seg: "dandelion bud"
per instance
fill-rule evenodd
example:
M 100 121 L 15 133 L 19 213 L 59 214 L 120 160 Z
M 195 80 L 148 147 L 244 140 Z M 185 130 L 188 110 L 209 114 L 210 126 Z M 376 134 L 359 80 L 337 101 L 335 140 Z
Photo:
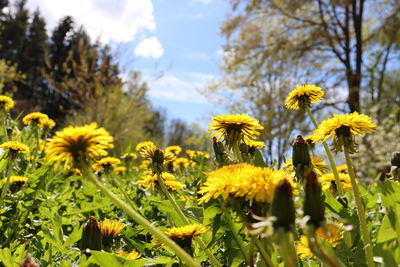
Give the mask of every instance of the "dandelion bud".
M 275 229 L 282 227 L 288 232 L 293 227 L 295 220 L 295 211 L 294 204 L 292 196 L 292 188 L 290 182 L 286 179 L 282 179 L 279 183 L 275 190 L 274 197 L 272 203 L 272 216 L 276 216 L 276 220 L 273 225 Z
M 158 164 L 162 165 L 164 161 L 164 154 L 162 150 L 158 149 L 156 149 L 156 151 L 154 153 L 153 162 Z
M 101 250 L 102 248 L 102 235 L 100 225 L 95 216 L 90 216 L 89 219 L 84 226 L 82 233 L 81 244 L 81 250 L 85 251 L 86 249 L 97 250 Z
M 216 137 L 213 137 L 213 146 L 214 152 L 217 157 L 223 155 L 225 151 L 225 148 L 222 142 L 218 141 L 217 141 Z
M 296 139 L 293 144 L 292 156 L 293 164 L 294 168 L 295 166 L 295 174 L 297 178 L 301 181 L 303 180 L 304 173 L 307 172 L 312 165 L 311 160 L 310 154 L 309 153 L 307 141 L 305 141 L 301 135 L 298 135 Z
M 395 167 L 400 167 L 400 152 L 393 152 L 391 156 L 391 165 Z
M 246 143 L 242 143 L 239 145 L 239 149 L 241 152 L 242 153 L 248 154 L 249 152 L 249 147 Z
M 311 216 L 307 223 L 315 226 L 316 228 L 320 226 L 323 221 L 325 221 L 324 212 L 325 214 L 325 206 L 320 183 L 318 181 L 317 174 L 313 171 L 309 171 L 305 177 L 305 188 L 304 211 L 304 215 Z

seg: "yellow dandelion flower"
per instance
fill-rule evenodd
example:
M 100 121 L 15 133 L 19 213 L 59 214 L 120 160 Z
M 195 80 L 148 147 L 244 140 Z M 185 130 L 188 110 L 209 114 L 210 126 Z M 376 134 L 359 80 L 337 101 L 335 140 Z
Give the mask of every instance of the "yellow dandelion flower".
M 189 158 L 189 159 L 193 159 L 197 158 L 202 157 L 206 159 L 210 158 L 210 155 L 207 153 L 202 151 L 192 150 L 188 150 L 190 149 L 186 150 L 186 153 Z
M 136 158 L 138 157 L 136 153 L 132 153 L 133 152 L 129 153 L 124 153 L 122 156 L 122 158 L 124 158 L 132 160 L 138 159 Z
M 146 141 L 138 143 L 136 147 L 136 151 L 140 151 L 145 147 L 151 145 L 155 146 L 155 144 L 151 141 Z
M 339 141 L 339 136 L 343 136 L 345 138 L 350 138 L 347 142 L 351 142 L 353 136 L 358 135 L 363 136 L 365 132 L 373 132 L 377 124 L 374 124 L 369 116 L 354 112 L 350 114 L 339 114 L 341 115 L 334 114 L 334 117 L 327 120 L 321 122 L 317 129 L 313 132 L 313 138 L 314 142 L 321 142 L 333 136 L 334 145 L 335 151 L 341 151 L 343 144 Z M 351 143 L 349 146 L 351 147 Z
M 199 199 L 199 203 L 207 202 L 213 198 L 217 198 L 222 195 L 223 199 L 225 200 L 229 197 L 243 198 L 246 200 L 255 200 L 261 202 L 266 202 L 271 203 L 275 189 L 281 179 L 288 178 L 289 174 L 285 171 L 268 168 L 257 167 L 246 163 L 228 165 L 208 174 L 207 176 L 207 180 L 197 193 L 201 194 L 205 194 Z M 293 188 L 297 188 L 296 187 L 292 179 L 290 179 Z
M 25 153 L 29 151 L 29 150 L 28 146 L 17 141 L 8 141 L 0 145 L 0 148 L 6 150 L 8 154 L 7 156 L 9 156 L 12 158 L 16 157 L 18 153 Z
M 201 224 L 189 224 L 191 225 L 187 225 L 180 227 L 174 227 L 170 228 L 165 231 L 165 234 L 172 239 L 180 239 L 182 240 L 195 237 L 200 235 L 211 230 L 210 226 L 205 226 Z
M 139 165 L 139 169 L 148 169 L 151 163 L 151 161 L 146 159 L 147 160 L 143 160 L 141 164 Z M 135 169 L 136 166 L 131 167 L 134 169 Z
M 65 167 L 66 167 L 72 164 L 85 163 L 99 158 L 108 154 L 109 153 L 105 150 L 113 148 L 113 137 L 103 128 L 96 128 L 99 126 L 95 123 L 83 126 L 70 126 L 60 131 L 56 132 L 55 136 L 51 139 L 46 148 L 46 161 L 56 161 L 58 164 L 65 161 Z
M 323 90 L 321 88 L 314 85 L 300 85 L 291 91 L 287 97 L 285 101 L 285 104 L 288 109 L 296 109 L 294 110 L 304 109 L 308 107 L 311 107 L 311 104 L 319 102 L 324 94 Z
M 229 147 L 232 147 L 234 143 L 244 142 L 250 139 L 255 139 L 260 134 L 259 131 L 265 128 L 259 124 L 259 121 L 246 114 L 229 114 L 227 115 L 219 115 L 212 118 L 212 122 L 209 126 L 208 131 L 213 132 L 211 135 L 213 137 L 217 137 L 217 141 L 224 139 Z
M 22 122 L 26 125 L 30 125 L 43 127 L 43 123 L 47 123 L 49 119 L 49 118 L 47 115 L 40 112 L 33 112 L 23 117 Z
M 161 178 L 162 178 L 167 189 L 172 190 L 179 190 L 184 188 L 184 186 L 182 183 L 175 180 L 175 176 L 173 174 L 166 172 L 162 172 L 161 174 Z M 153 190 L 158 190 L 158 179 L 156 174 L 153 175 L 149 173 L 145 173 L 142 178 L 142 179 L 138 180 L 137 183 L 142 185 L 145 187 L 150 188 Z
M 110 157 L 106 157 L 101 159 L 91 166 L 96 171 L 108 170 L 112 168 L 113 168 L 114 165 L 117 165 L 121 163 L 121 162 L 118 158 Z
M 167 162 L 171 161 L 176 157 L 170 152 L 164 152 L 163 150 L 159 149 L 154 145 L 148 145 L 144 147 L 143 147 L 140 153 L 144 158 L 151 159 L 153 162 L 156 161 L 156 157 L 162 153 L 163 157 L 163 162 Z
M 41 125 L 44 129 L 49 130 L 55 127 L 56 124 L 55 121 L 49 118 L 43 120 L 42 121 Z
M 347 164 L 345 164 L 337 166 L 337 171 L 340 172 L 344 172 L 348 170 L 348 168 Z
M 169 146 L 165 148 L 165 152 L 167 153 L 169 152 L 175 155 L 176 156 L 177 156 L 182 152 L 182 148 L 179 146 L 175 145 L 173 146 Z
M 327 173 L 325 174 L 324 174 L 318 178 L 320 183 L 321 183 L 322 189 L 324 191 L 328 191 L 333 194 L 336 190 L 336 186 L 335 179 L 333 173 Z M 351 185 L 350 176 L 347 174 L 343 173 L 339 173 L 339 177 L 344 191 L 346 192 L 351 191 L 352 186 Z
M 4 111 L 8 111 L 14 107 L 14 101 L 9 97 L 4 95 L 0 95 L 0 109 Z
M 116 173 L 118 175 L 124 175 L 126 171 L 126 167 L 122 166 L 119 166 L 114 169 L 114 173 Z
M 333 247 L 336 247 L 340 242 L 343 237 L 343 235 L 344 231 L 342 230 L 343 224 L 339 223 L 335 224 L 328 224 L 326 225 L 326 229 L 324 231 L 324 228 L 320 227 L 316 230 L 316 234 L 319 238 L 324 240 L 328 243 Z M 302 259 L 306 259 L 313 258 L 314 256 L 309 246 L 308 240 L 306 236 L 303 235 L 299 237 L 301 238 L 297 244 L 297 252 L 300 258 Z
M 125 224 L 117 220 L 105 220 L 101 222 L 100 223 L 100 227 L 102 235 L 106 237 L 114 237 L 120 234 L 122 231 L 126 226 Z
M 176 158 L 173 162 L 175 171 L 177 169 L 183 168 L 181 169 L 183 169 L 187 168 L 191 166 L 193 166 L 194 163 L 188 159 L 187 158 L 179 157 L 181 158 Z
M 10 184 L 19 183 L 23 184 L 27 182 L 28 178 L 23 176 L 10 176 L 10 180 L 9 182 Z M 2 184 L 5 184 L 7 180 L 7 178 L 4 178 L 1 180 Z
M 311 161 L 315 171 L 320 175 L 327 172 L 329 169 L 329 167 L 328 167 L 323 159 L 315 155 L 311 155 Z M 284 163 L 283 168 L 283 169 L 291 173 L 295 173 L 295 168 L 293 164 L 292 158 L 290 158 Z
M 258 148 L 261 149 L 265 147 L 265 143 L 261 141 L 250 140 L 246 140 L 245 142 L 246 144 L 249 148 L 250 149 L 254 149 Z
M 133 260 L 137 259 L 141 257 L 141 254 L 134 249 L 129 252 L 121 251 L 117 251 L 117 255 L 121 256 L 127 259 Z

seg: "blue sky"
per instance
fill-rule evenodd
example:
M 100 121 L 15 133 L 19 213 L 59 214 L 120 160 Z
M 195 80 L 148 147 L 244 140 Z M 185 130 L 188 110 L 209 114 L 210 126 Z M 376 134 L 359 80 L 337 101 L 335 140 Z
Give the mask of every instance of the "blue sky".
M 228 0 L 117 0 L 113 1 L 101 0 L 28 0 L 28 5 L 32 10 L 39 7 L 48 22 L 48 31 L 52 30 L 60 18 L 65 15 L 72 15 L 78 24 L 83 25 L 93 39 L 99 38 L 102 42 L 111 44 L 115 49 L 123 66 L 129 69 L 141 70 L 144 79 L 150 86 L 149 97 L 155 107 L 160 107 L 166 110 L 169 118 L 179 118 L 191 123 L 200 123 L 204 128 L 208 123 L 212 112 L 223 112 L 196 91 L 205 88 L 210 80 L 220 75 L 218 65 L 222 59 L 221 47 L 224 41 L 219 34 L 219 27 L 230 9 Z

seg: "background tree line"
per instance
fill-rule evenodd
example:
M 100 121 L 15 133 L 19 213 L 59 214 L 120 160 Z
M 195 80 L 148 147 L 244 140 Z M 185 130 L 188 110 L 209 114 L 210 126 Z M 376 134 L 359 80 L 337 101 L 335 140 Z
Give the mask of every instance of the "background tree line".
M 192 148 L 198 147 L 198 143 L 204 147 L 201 138 L 190 143 L 185 142 L 187 137 L 197 133 L 184 122 L 177 120 L 167 121 L 167 116 L 164 111 L 153 107 L 147 97 L 148 85 L 143 81 L 139 71 L 131 71 L 126 82 L 121 79 L 121 68 L 109 46 L 91 40 L 83 27 L 76 24 L 73 18 L 69 16 L 62 18 L 48 36 L 46 29 L 46 22 L 38 9 L 32 15 L 26 7 L 26 0 L 18 0 L 14 1 L 0 0 L 0 89 L 2 93 L 11 94 L 16 101 L 16 106 L 13 111 L 14 115 L 24 114 L 34 111 L 40 111 L 47 114 L 57 122 L 59 128 L 68 124 L 82 124 L 95 122 L 109 130 L 115 138 L 118 151 L 129 149 L 138 142 L 147 139 L 151 139 L 162 145 L 179 145 Z

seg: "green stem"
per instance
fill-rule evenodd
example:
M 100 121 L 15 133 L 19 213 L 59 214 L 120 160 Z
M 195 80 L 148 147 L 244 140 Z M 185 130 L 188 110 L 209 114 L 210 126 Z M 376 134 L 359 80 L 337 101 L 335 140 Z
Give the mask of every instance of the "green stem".
M 249 266 L 252 267 L 254 267 L 254 249 L 255 241 L 257 237 L 255 236 L 251 236 L 250 245 L 249 243 L 248 258 Z
M 12 167 L 12 160 L 13 159 L 9 158 L 8 159 L 6 170 L 5 177 L 7 177 L 6 182 L 3 187 L 2 191 L 1 196 L 2 201 L 4 201 L 5 196 L 7 191 L 10 184 L 10 178 L 11 176 L 9 175 Z
M 225 213 L 227 217 L 228 225 L 233 235 L 235 240 L 239 247 L 244 258 L 247 259 L 246 251 L 242 243 L 241 243 L 239 238 L 233 226 L 233 219 L 228 210 L 226 213 Z
M 319 242 L 318 238 L 315 233 L 316 233 L 316 230 L 312 225 L 308 231 L 308 235 L 307 235 L 309 246 L 312 252 L 317 256 L 325 263 L 332 267 L 344 267 L 344 264 L 337 258 L 332 258 L 321 246 Z
M 150 222 L 139 214 L 113 193 L 105 186 L 102 184 L 95 178 L 91 176 L 92 177 L 88 177 L 114 204 L 123 210 L 134 220 L 159 240 L 165 244 L 173 250 L 179 258 L 186 262 L 189 266 L 193 266 L 199 267 L 200 265 L 194 261 L 194 259 L 178 245 L 161 231 L 157 228 L 153 226 Z
M 242 163 L 244 162 L 239 148 L 238 142 L 235 142 L 233 145 L 233 150 L 239 162 Z
M 32 168 L 34 168 L 36 162 L 39 149 L 40 144 L 39 131 L 39 130 L 38 126 L 35 126 L 35 131 L 34 136 L 36 144 L 33 153 L 33 158 L 28 169 L 26 173 L 29 173 Z
M 171 203 L 173 207 L 182 221 L 187 225 L 190 224 L 190 223 L 179 206 L 174 198 L 169 192 L 167 188 L 166 188 L 163 180 L 160 175 L 161 174 L 157 174 L 157 179 L 162 191 L 167 198 Z M 210 259 L 212 266 L 222 266 L 216 258 L 207 247 L 203 240 L 199 237 L 195 235 L 194 239 L 200 246 L 205 252 L 208 258 Z
M 288 232 L 283 229 L 279 229 L 278 240 L 280 248 L 280 251 L 286 265 L 286 266 L 291 267 L 297 267 L 298 265 L 298 260 L 296 250 L 294 246 L 294 242 L 292 233 Z
M 265 263 L 268 267 L 272 267 L 275 265 L 272 262 L 272 261 L 268 254 L 264 248 L 264 247 L 260 240 L 258 238 L 255 240 L 255 244 L 263 259 Z
M 338 193 L 340 197 L 344 197 L 345 195 L 338 171 L 332 154 L 326 142 L 327 141 L 322 141 L 323 146 L 327 155 L 329 163 L 330 164 L 337 187 Z M 349 232 L 345 232 L 344 235 L 345 244 L 349 247 L 351 247 L 352 243 L 351 239 L 351 235 Z M 306 110 L 315 128 L 318 128 L 318 125 L 313 115 L 310 110 L 310 108 L 307 108 Z
M 352 161 L 350 157 L 348 149 L 346 145 L 344 145 L 344 152 L 348 169 L 353 192 L 356 204 L 358 217 L 360 222 L 360 230 L 363 237 L 364 245 L 367 261 L 368 267 L 372 267 L 375 265 L 373 259 L 373 252 L 372 245 L 368 231 L 367 221 L 366 220 L 364 207 L 362 201 L 361 195 L 357 184 L 353 166 Z M 340 137 L 342 140 L 343 138 L 341 135 Z

